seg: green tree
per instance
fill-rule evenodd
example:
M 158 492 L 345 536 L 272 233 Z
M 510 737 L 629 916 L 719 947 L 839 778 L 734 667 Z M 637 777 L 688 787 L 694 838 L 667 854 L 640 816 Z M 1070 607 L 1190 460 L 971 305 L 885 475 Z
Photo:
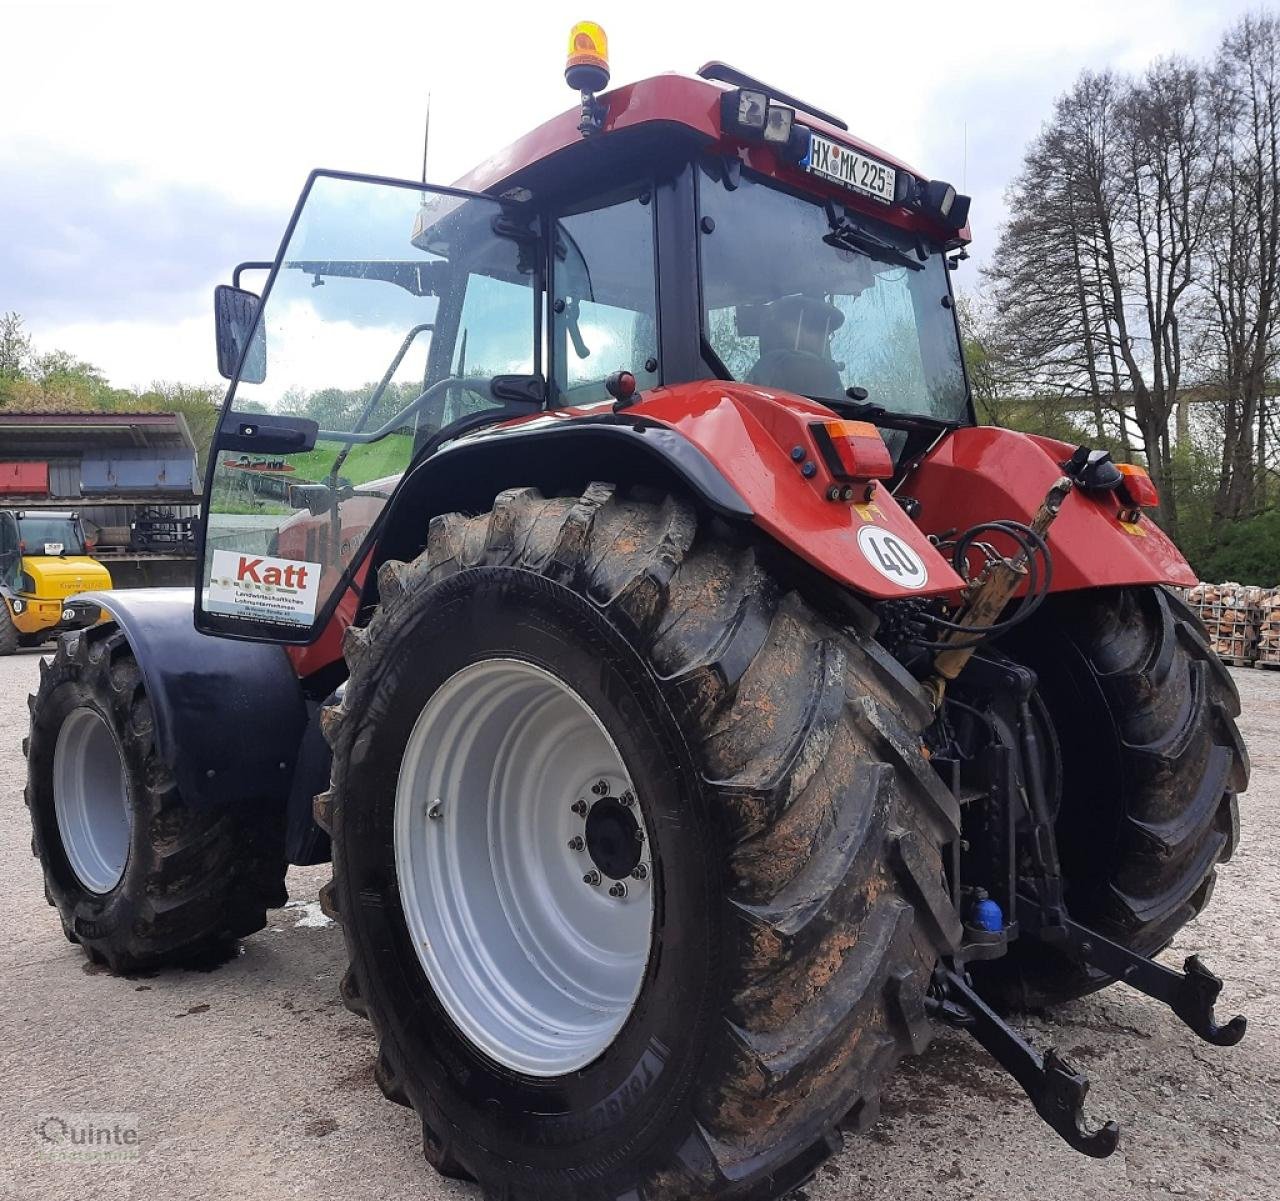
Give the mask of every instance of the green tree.
M 23 319 L 18 313 L 10 311 L 0 315 L 0 384 L 25 378 L 26 371 L 32 354 L 30 339 L 23 327 Z M 0 404 L 4 404 L 4 393 L 0 390 Z

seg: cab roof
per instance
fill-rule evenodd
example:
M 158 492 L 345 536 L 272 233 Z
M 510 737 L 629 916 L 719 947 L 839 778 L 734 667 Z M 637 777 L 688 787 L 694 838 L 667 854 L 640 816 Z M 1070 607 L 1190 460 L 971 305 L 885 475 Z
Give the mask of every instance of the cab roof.
M 621 156 L 637 161 L 672 153 L 672 133 L 683 146 L 700 145 L 704 152 L 737 155 L 747 167 L 821 197 L 830 197 L 908 229 L 959 244 L 970 241 L 968 227 L 956 234 L 936 228 L 924 215 L 899 205 L 889 208 L 811 174 L 779 156 L 764 142 L 744 141 L 721 127 L 721 97 L 734 87 L 719 80 L 671 72 L 646 78 L 603 93 L 598 98 L 605 110 L 601 132 L 585 139 L 579 131 L 580 109 L 575 106 L 546 121 L 473 168 L 455 184 L 462 189 L 520 199 L 524 188 L 532 192 L 574 190 L 561 184 L 562 179 L 579 179 L 584 167 L 597 166 L 599 178 L 611 179 Z M 797 121 L 820 135 L 923 181 L 929 178 L 907 164 L 796 101 Z M 794 98 L 778 96 L 780 103 L 792 104 Z

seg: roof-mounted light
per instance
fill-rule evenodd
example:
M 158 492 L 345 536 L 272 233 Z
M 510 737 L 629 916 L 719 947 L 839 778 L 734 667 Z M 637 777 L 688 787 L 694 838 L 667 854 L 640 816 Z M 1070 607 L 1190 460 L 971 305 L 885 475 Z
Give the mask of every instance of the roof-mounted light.
M 935 180 L 916 183 L 915 206 L 948 229 L 958 231 L 967 224 L 970 208 L 971 198 L 957 193 L 954 187 L 944 181 Z
M 595 92 L 605 89 L 610 79 L 607 36 L 599 24 L 583 20 L 574 25 L 570 32 L 568 54 L 565 71 L 565 78 L 570 87 L 581 92 Z
M 796 110 L 792 107 L 772 102 L 764 91 L 753 88 L 744 87 L 723 93 L 721 101 L 721 126 L 724 133 L 744 139 L 765 141 L 786 158 L 797 161 L 804 157 L 808 142 L 807 132 L 796 124 Z
M 570 31 L 569 48 L 565 71 L 566 82 L 581 94 L 582 110 L 578 129 L 584 138 L 602 130 L 607 107 L 595 98 L 595 93 L 605 88 L 610 80 L 607 37 L 602 27 L 595 22 L 583 21 L 574 25 Z
M 795 114 L 794 110 L 785 106 L 770 104 L 767 108 L 763 137 L 766 142 L 780 146 L 786 146 L 790 141 L 793 129 Z

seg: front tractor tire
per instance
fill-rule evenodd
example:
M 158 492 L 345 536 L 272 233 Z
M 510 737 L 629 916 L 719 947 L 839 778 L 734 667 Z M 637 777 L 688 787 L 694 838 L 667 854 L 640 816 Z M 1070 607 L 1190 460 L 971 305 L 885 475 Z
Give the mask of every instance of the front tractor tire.
M 264 927 L 266 909 L 285 904 L 282 815 L 250 803 L 194 809 L 183 802 L 171 773 L 157 753 L 151 707 L 138 666 L 124 633 L 111 621 L 60 639 L 51 662 L 41 659 L 39 691 L 29 699 L 32 727 L 23 747 L 29 761 L 25 797 L 33 828 L 32 851 L 42 865 L 47 900 L 57 908 L 67 939 L 82 946 L 90 959 L 120 973 L 155 966 L 210 962 L 234 940 Z
M 838 1145 L 842 1126 L 872 1120 L 881 1084 L 899 1059 L 928 1045 L 925 996 L 938 956 L 952 952 L 961 931 L 944 882 L 941 848 L 957 834 L 957 808 L 922 754 L 919 734 L 930 713 L 916 684 L 862 628 L 822 616 L 763 565 L 759 552 L 674 498 L 625 497 L 598 483 L 580 497 L 546 498 L 530 488 L 504 492 L 485 516 L 435 518 L 421 556 L 380 568 L 381 605 L 366 628 L 347 631 L 348 686 L 323 723 L 334 750 L 332 789 L 317 799 L 317 819 L 333 833 L 334 879 L 325 900 L 341 919 L 351 964 L 341 990 L 350 1009 L 371 1019 L 380 1044 L 375 1075 L 387 1097 L 417 1110 L 430 1163 L 507 1201 L 776 1197 L 801 1184 Z
M 10 655 L 16 651 L 21 643 L 21 637 L 14 622 L 8 605 L 3 596 L 0 596 L 0 656 Z

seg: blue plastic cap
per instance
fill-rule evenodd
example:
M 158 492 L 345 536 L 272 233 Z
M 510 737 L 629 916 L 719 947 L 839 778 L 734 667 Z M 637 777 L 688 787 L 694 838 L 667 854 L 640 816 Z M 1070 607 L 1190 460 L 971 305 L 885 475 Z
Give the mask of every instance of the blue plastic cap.
M 1004 918 L 1002 908 L 996 901 L 989 899 L 981 899 L 974 904 L 971 915 L 972 924 L 982 930 L 989 932 L 998 932 L 1004 929 Z

